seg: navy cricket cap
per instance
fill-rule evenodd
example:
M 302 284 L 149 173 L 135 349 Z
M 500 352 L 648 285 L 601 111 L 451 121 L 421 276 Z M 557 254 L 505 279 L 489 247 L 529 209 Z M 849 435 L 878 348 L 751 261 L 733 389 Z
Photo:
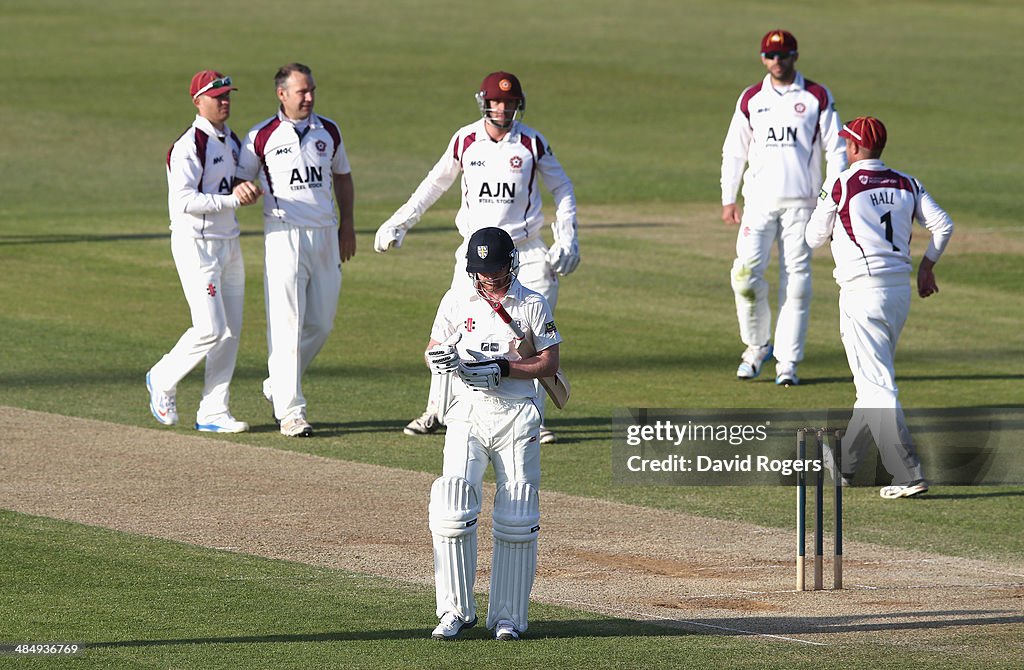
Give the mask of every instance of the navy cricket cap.
M 515 246 L 512 239 L 508 233 L 500 228 L 494 227 L 486 227 L 475 232 L 469 239 L 466 257 L 466 270 L 470 273 L 492 273 L 500 271 L 511 265 L 515 251 Z

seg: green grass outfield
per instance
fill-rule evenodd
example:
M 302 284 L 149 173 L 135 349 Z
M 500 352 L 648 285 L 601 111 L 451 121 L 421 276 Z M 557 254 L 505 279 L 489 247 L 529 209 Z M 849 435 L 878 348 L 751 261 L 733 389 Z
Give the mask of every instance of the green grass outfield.
M 321 437 L 288 442 L 276 435 L 257 387 L 265 366 L 260 219 L 256 207 L 241 211 L 248 276 L 246 313 L 232 406 L 236 416 L 254 423 L 254 433 L 223 439 L 430 472 L 439 470 L 441 438 L 407 439 L 399 429 L 422 410 L 428 380 L 420 355 L 437 302 L 450 281 L 457 188 L 434 207 L 396 253 L 374 255 L 371 235 L 422 179 L 455 129 L 476 117 L 472 94 L 485 72 L 501 68 L 520 74 L 530 103 L 526 120 L 547 135 L 577 187 L 583 264 L 561 287 L 558 319 L 574 402 L 548 421 L 563 440 L 543 450 L 544 488 L 780 527 L 792 527 L 791 491 L 779 489 L 629 488 L 610 485 L 611 412 L 619 407 L 826 408 L 852 404 L 853 388 L 839 336 L 829 253 L 816 257 L 811 330 L 800 388 L 778 389 L 767 379 L 740 385 L 732 377 L 740 350 L 728 277 L 734 234 L 717 220 L 720 146 L 740 89 L 762 77 L 756 43 L 768 28 L 787 27 L 800 39 L 802 72 L 832 88 L 844 119 L 873 113 L 889 126 L 888 162 L 919 177 L 959 226 L 937 272 L 940 296 L 915 303 L 897 355 L 901 397 L 908 408 L 1024 406 L 1019 257 L 1024 244 L 1017 203 L 1024 165 L 1012 150 L 1024 66 L 1014 49 L 1024 28 L 1024 8 L 1015 2 L 794 3 L 712 2 L 522 2 L 500 8 L 465 2 L 286 3 L 166 3 L 114 0 L 100 6 L 45 0 L 31 3 L 0 2 L 7 93 L 0 102 L 0 122 L 6 130 L 0 172 L 0 404 L 150 427 L 143 375 L 189 324 L 169 251 L 163 157 L 193 116 L 185 88 L 193 71 L 211 66 L 232 74 L 238 87 L 231 124 L 239 135 L 274 111 L 272 74 L 285 61 L 311 64 L 319 87 L 316 111 L 340 122 L 356 178 L 359 254 L 346 270 L 336 331 L 306 377 L 311 419 Z M 552 634 L 500 655 L 482 645 L 442 651 L 417 638 L 431 594 L 405 585 L 4 514 L 0 639 L 68 636 L 111 644 L 75 663 L 82 667 L 317 667 L 351 652 L 362 666 L 514 665 L 514 655 L 537 666 L 626 667 L 701 659 L 709 667 L 870 666 L 890 658 L 892 650 L 865 646 L 818 660 L 815 652 L 724 637 L 677 634 L 629 622 L 602 621 L 596 635 L 590 614 L 540 606 L 536 616 Z M 1019 521 L 1023 489 L 946 489 L 929 500 L 887 503 L 865 489 L 848 496 L 846 537 L 951 555 L 1018 561 L 1024 550 Z M 179 407 L 187 424 L 200 392 L 195 373 L 179 387 Z M 247 573 L 271 577 L 249 601 L 237 592 Z M 935 656 L 931 667 L 966 667 L 965 658 Z M 110 579 L 77 574 L 84 563 Z

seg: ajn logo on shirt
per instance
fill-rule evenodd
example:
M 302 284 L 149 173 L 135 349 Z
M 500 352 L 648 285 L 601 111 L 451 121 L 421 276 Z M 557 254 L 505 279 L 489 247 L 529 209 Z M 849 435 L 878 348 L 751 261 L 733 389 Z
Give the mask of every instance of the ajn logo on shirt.
M 776 132 L 775 128 L 769 127 L 767 134 L 766 141 L 785 142 L 797 142 L 797 129 L 794 127 L 780 127 Z
M 318 183 L 323 181 L 322 174 L 322 167 L 305 166 L 305 175 L 297 168 L 293 169 L 291 175 L 290 184 L 316 182 Z
M 478 196 L 480 198 L 504 198 L 515 199 L 516 184 L 512 183 L 504 183 L 500 182 L 493 185 L 484 182 L 481 186 Z

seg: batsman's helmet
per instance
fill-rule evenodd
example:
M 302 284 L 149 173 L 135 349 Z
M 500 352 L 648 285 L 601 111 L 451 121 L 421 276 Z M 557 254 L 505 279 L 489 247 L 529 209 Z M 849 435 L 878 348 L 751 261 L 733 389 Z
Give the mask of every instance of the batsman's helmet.
M 839 133 L 840 137 L 848 138 L 857 144 L 870 151 L 881 152 L 885 147 L 887 140 L 887 132 L 883 123 L 877 118 L 867 116 L 856 118 L 844 125 Z
M 497 71 L 486 76 L 481 84 L 480 89 L 475 96 L 482 117 L 500 128 L 505 129 L 511 127 L 511 121 L 506 122 L 502 119 L 494 119 L 489 116 L 487 101 L 495 100 L 515 103 L 512 121 L 521 119 L 526 107 L 526 100 L 519 80 L 515 75 L 504 71 Z
M 466 270 L 479 292 L 481 288 L 477 273 L 495 274 L 507 270 L 506 276 L 494 278 L 494 288 L 508 289 L 519 270 L 519 254 L 509 234 L 498 227 L 487 227 L 477 230 L 469 239 L 466 257 Z

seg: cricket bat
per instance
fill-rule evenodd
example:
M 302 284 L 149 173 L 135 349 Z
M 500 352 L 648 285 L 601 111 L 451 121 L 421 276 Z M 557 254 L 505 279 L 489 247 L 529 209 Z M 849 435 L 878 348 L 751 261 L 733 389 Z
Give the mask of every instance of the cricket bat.
M 554 376 L 539 379 L 541 385 L 557 408 L 563 409 L 568 401 L 571 389 L 569 381 L 560 367 Z M 528 358 L 536 354 L 536 350 L 532 342 L 499 302 L 490 302 L 492 308 L 499 317 L 512 331 L 518 341 L 517 350 L 521 358 Z

